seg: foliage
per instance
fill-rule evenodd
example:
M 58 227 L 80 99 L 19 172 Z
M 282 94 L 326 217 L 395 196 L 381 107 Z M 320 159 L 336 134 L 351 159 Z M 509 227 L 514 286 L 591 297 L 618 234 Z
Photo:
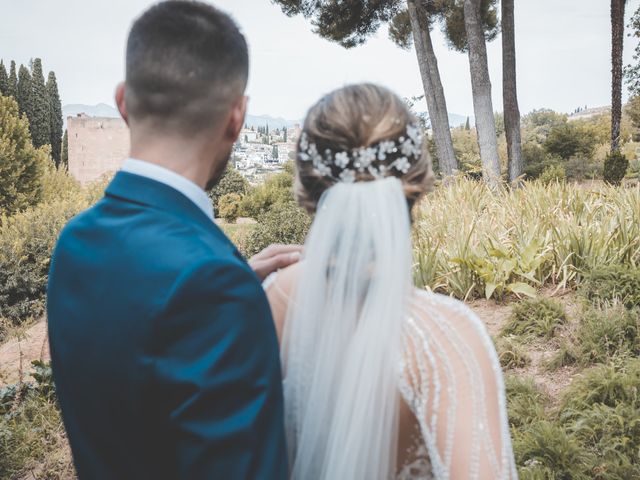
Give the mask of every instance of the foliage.
M 507 399 L 507 406 L 509 422 L 511 427 L 523 427 L 540 421 L 546 418 L 547 414 L 545 408 L 549 401 L 548 396 L 540 390 L 533 378 L 518 376 L 514 374 L 510 374 L 505 377 L 505 387 Z
M 17 86 L 18 82 L 17 78 L 15 61 L 11 61 L 9 74 L 7 96 L 12 96 L 17 99 Z
M 460 52 L 468 52 L 468 43 L 465 25 L 464 6 L 464 1 L 451 1 L 449 2 L 442 2 L 446 7 L 442 9 L 443 25 L 443 32 L 450 48 Z M 489 42 L 496 38 L 500 30 L 499 25 L 497 9 L 497 0 L 480 0 L 480 18 L 486 41 Z
M 580 288 L 581 294 L 591 301 L 604 302 L 619 301 L 628 308 L 640 307 L 640 267 L 633 268 L 626 265 L 614 264 L 595 268 L 585 275 Z
M 50 366 L 42 362 L 34 362 L 32 375 L 36 381 L 12 385 L 0 389 L 0 478 L 24 478 L 28 475 L 38 478 L 59 479 L 74 477 L 74 471 L 62 421 L 55 397 L 55 390 L 52 382 Z
M 231 223 L 235 223 L 240 214 L 242 197 L 236 193 L 227 193 L 220 198 L 218 204 L 218 210 L 219 214 L 226 222 Z
M 566 314 L 561 304 L 556 300 L 545 298 L 531 299 L 525 300 L 515 305 L 511 315 L 502 331 L 502 335 L 515 335 L 523 337 L 542 337 L 549 338 L 553 337 L 557 329 L 567 322 Z
M 7 73 L 6 68 L 2 60 L 0 58 L 0 96 L 9 96 L 8 89 L 9 91 L 9 78 Z
M 550 132 L 544 144 L 546 150 L 552 155 L 556 155 L 565 160 L 577 155 L 585 157 L 591 156 L 595 148 L 597 139 L 594 137 L 592 129 L 585 125 L 580 124 L 577 122 L 569 122 L 553 128 Z
M 216 212 L 220 209 L 219 200 L 225 195 L 232 193 L 236 194 L 242 197 L 248 192 L 249 185 L 246 179 L 229 163 L 225 171 L 217 184 L 213 187 L 209 193 L 213 203 Z
M 496 348 L 501 366 L 506 369 L 519 368 L 525 367 L 531 363 L 531 359 L 526 350 L 525 346 L 519 342 L 517 338 L 512 336 L 500 337 L 496 342 Z
M 31 77 L 31 113 L 29 116 L 30 129 L 33 143 L 36 148 L 51 143 L 51 123 L 50 100 L 45 83 L 42 67 L 42 63 L 41 59 L 37 58 L 33 62 Z
M 440 187 L 416 207 L 414 224 L 415 278 L 419 286 L 450 294 L 458 298 L 470 298 L 488 295 L 498 298 L 510 292 L 509 284 L 533 290 L 543 285 L 571 286 L 577 284 L 586 273 L 602 265 L 620 264 L 628 266 L 640 265 L 640 191 L 636 189 L 622 189 L 599 184 L 586 189 L 569 183 L 554 183 L 546 186 L 538 182 L 528 182 L 517 190 L 499 189 L 493 192 L 482 183 L 464 179 L 458 179 Z
M 560 165 L 550 165 L 545 167 L 539 177 L 539 181 L 544 184 L 548 184 L 554 182 L 561 182 L 566 180 L 566 172 L 564 167 Z
M 624 71 L 624 75 L 629 92 L 634 96 L 640 95 L 640 43 L 635 48 L 633 59 L 634 63 L 625 67 Z M 633 15 L 629 25 L 632 31 L 630 35 L 638 39 L 640 38 L 640 8 L 639 6 Z
M 35 204 L 41 199 L 41 176 L 47 160 L 48 153 L 47 149 L 35 149 L 30 141 L 28 121 L 24 116 L 20 117 L 18 113 L 18 105 L 12 97 L 0 97 L 0 214 L 11 214 Z
M 307 213 L 293 202 L 287 202 L 285 203 L 277 203 L 272 206 L 270 210 L 260 215 L 256 226 L 251 232 L 247 240 L 245 254 L 251 256 L 257 253 L 271 244 L 277 243 L 282 244 L 303 244 L 311 223 L 311 218 Z
M 282 205 L 293 201 L 293 176 L 290 170 L 286 170 L 280 173 L 269 176 L 264 183 L 251 189 L 244 198 L 242 208 L 243 214 L 252 218 L 257 219 L 276 205 Z
M 66 167 L 68 166 L 68 131 L 69 130 L 65 129 L 62 141 L 61 154 L 61 165 L 62 165 Z
M 629 166 L 629 162 L 625 155 L 619 151 L 612 151 L 605 159 L 603 175 L 606 182 L 613 185 L 619 185 L 624 177 Z
M 62 107 L 57 84 L 56 77 L 54 72 L 49 72 L 46 87 L 49 105 L 50 119 L 50 129 L 49 142 L 51 146 L 52 154 L 53 159 L 56 165 L 60 165 L 62 152 L 63 128 Z
M 44 310 L 46 286 L 50 255 L 59 232 L 70 218 L 95 201 L 101 186 L 83 191 L 75 181 L 62 170 L 49 166 L 42 180 L 42 190 L 44 202 L 36 206 L 8 217 L 2 217 L 0 224 L 0 323 L 18 324 L 40 316 Z M 0 341 L 4 333 L 0 328 Z
M 28 68 L 23 65 L 21 65 L 18 72 L 18 78 L 16 94 L 15 98 L 18 103 L 20 114 L 26 114 L 27 118 L 31 118 L 33 110 L 32 103 L 32 96 L 31 75 Z
M 639 324 L 640 318 L 637 311 L 635 312 L 626 309 L 620 305 L 611 305 L 603 309 L 589 308 L 584 314 L 576 335 L 578 343 L 574 348 L 575 361 L 582 366 L 587 366 L 591 364 L 608 362 L 617 356 L 640 356 L 640 339 Z

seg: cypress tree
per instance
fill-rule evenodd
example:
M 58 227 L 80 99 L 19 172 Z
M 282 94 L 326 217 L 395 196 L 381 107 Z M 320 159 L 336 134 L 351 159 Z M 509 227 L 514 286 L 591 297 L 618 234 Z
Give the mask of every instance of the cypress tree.
M 33 61 L 32 78 L 32 95 L 31 99 L 32 111 L 32 115 L 30 118 L 30 127 L 34 146 L 38 148 L 43 145 L 51 143 L 51 123 L 50 102 L 43 74 L 41 59 L 37 58 Z
M 62 141 L 61 158 L 61 164 L 68 168 L 68 131 L 65 129 Z
M 46 87 L 50 110 L 50 138 L 49 142 L 52 149 L 52 156 L 56 165 L 59 166 L 61 161 L 61 146 L 63 131 L 62 107 L 56 79 L 54 72 L 49 72 Z
M 470 121 L 469 117 L 467 117 L 465 125 L 465 130 L 469 131 L 470 129 Z
M 24 65 L 20 65 L 18 76 L 16 95 L 16 99 L 18 103 L 20 115 L 25 114 L 30 121 L 32 112 L 31 94 L 32 90 L 31 85 L 31 75 L 28 69 Z
M 9 77 L 8 81 L 8 85 L 7 96 L 11 96 L 17 99 L 17 81 L 16 66 L 15 61 L 11 61 Z
M 9 81 L 7 72 L 4 64 L 2 60 L 0 60 L 0 95 L 4 96 L 8 96 L 8 85 Z

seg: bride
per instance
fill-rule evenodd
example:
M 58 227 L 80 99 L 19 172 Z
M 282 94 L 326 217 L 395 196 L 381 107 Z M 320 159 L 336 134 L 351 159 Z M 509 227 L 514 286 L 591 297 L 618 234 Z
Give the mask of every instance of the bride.
M 301 480 L 440 479 L 517 479 L 508 427 L 502 374 L 492 342 L 480 320 L 462 303 L 448 297 L 419 290 L 412 286 L 411 208 L 422 197 L 431 181 L 430 164 L 417 123 L 402 100 L 385 88 L 369 84 L 344 87 L 325 96 L 309 110 L 297 148 L 296 194 L 300 204 L 316 215 L 306 242 L 304 261 L 277 274 L 265 284 L 282 347 L 286 427 L 292 478 Z

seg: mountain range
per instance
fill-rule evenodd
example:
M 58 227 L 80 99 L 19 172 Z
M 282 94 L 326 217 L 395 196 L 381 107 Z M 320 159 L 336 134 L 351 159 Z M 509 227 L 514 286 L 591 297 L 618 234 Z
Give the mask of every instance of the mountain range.
M 103 103 L 95 105 L 75 104 L 70 104 L 63 106 L 63 110 L 64 128 L 66 128 L 66 120 L 68 116 L 74 116 L 80 113 L 93 117 L 97 117 L 118 118 L 120 115 L 116 108 L 110 105 Z M 302 124 L 302 120 L 290 120 L 279 117 L 273 117 L 269 115 L 257 115 L 247 114 L 245 122 L 249 127 L 255 127 L 269 125 L 271 129 L 285 127 L 289 128 L 297 124 Z M 453 113 L 449 113 L 449 118 L 450 126 L 453 127 L 464 125 L 467 118 L 466 116 Z M 473 123 L 473 117 L 469 120 Z

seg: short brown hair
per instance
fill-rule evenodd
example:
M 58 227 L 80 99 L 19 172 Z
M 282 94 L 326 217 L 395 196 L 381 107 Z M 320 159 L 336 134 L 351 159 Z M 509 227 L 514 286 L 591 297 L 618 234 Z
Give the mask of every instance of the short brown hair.
M 370 146 L 386 140 L 395 140 L 407 133 L 407 124 L 418 123 L 403 100 L 386 88 L 372 84 L 358 84 L 344 87 L 325 95 L 308 112 L 304 123 L 303 130 L 309 140 L 315 144 L 318 151 L 336 153 Z M 300 142 L 298 142 L 298 151 L 296 155 L 296 180 L 295 193 L 298 201 L 308 212 L 314 212 L 323 192 L 335 184 L 337 173 L 335 165 L 331 165 L 332 177 L 321 175 L 309 161 L 304 161 L 300 155 Z M 429 152 L 423 144 L 421 156 L 411 159 L 409 170 L 405 174 L 390 168 L 389 174 L 398 177 L 402 182 L 410 209 L 434 183 Z M 376 179 L 366 171 L 356 175 L 356 181 L 371 181 Z M 388 166 L 396 158 L 389 156 L 385 162 Z
M 134 120 L 152 123 L 156 127 L 163 127 L 183 133 L 196 133 L 216 122 L 226 113 L 232 102 L 241 96 L 246 88 L 248 73 L 248 51 L 245 39 L 232 19 L 212 6 L 202 2 L 171 0 L 154 5 L 135 21 L 128 37 L 126 57 L 126 84 L 125 97 L 129 116 Z

